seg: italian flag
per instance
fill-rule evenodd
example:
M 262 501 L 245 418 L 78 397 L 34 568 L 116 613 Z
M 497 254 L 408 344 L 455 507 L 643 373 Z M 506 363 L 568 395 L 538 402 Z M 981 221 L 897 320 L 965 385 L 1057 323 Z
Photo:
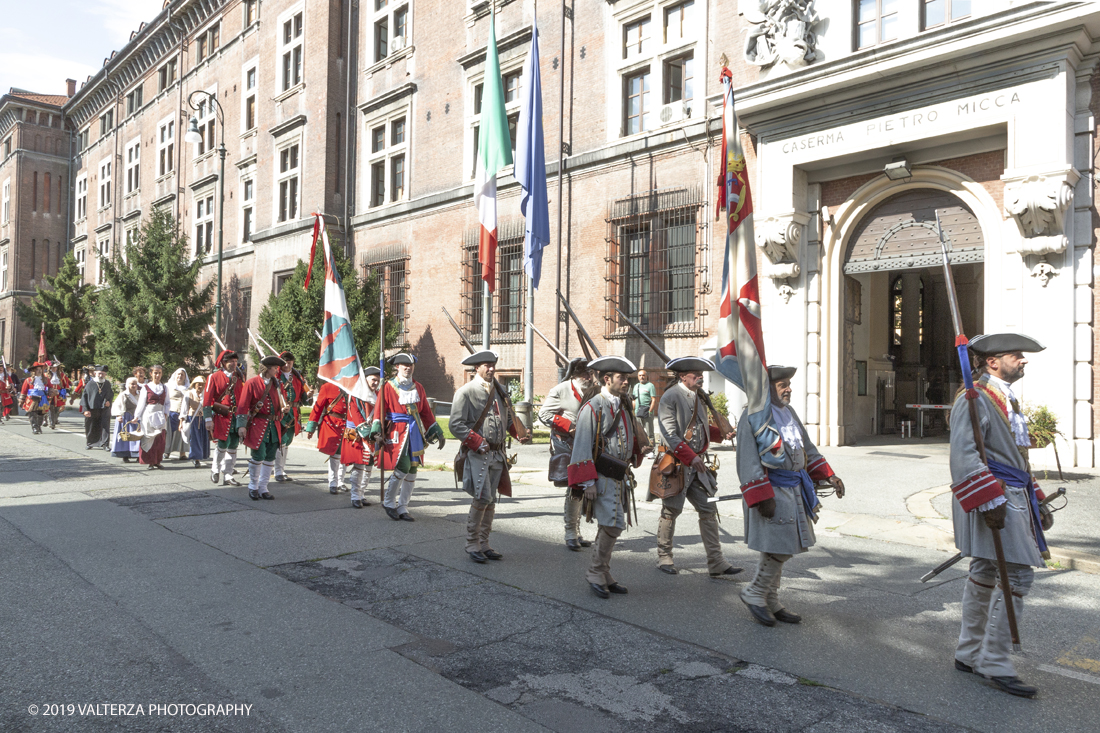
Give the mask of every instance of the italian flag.
M 495 14 L 490 12 L 490 35 L 487 50 L 482 101 L 482 108 L 474 185 L 474 202 L 477 209 L 480 227 L 479 242 L 479 258 L 482 264 L 482 279 L 487 283 L 489 292 L 495 291 L 495 269 L 497 245 L 497 219 L 496 176 L 501 169 L 513 163 L 507 117 L 495 35 Z

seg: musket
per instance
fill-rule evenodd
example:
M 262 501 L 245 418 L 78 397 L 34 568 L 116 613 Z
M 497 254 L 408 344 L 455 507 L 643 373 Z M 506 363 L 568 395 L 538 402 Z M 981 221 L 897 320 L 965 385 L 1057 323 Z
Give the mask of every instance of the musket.
M 463 333 L 462 330 L 456 322 L 451 316 L 445 307 L 442 307 L 442 310 L 461 340 L 466 349 L 472 354 L 476 352 L 477 350 L 466 337 Z
M 265 358 L 265 354 L 258 341 L 256 337 L 250 329 L 246 329 L 247 334 L 250 339 L 255 347 L 258 354 L 261 359 Z M 273 349 L 273 353 L 276 353 Z
M 376 414 L 382 429 L 380 437 L 375 443 L 374 450 L 379 468 L 380 488 L 380 502 L 384 504 L 385 492 L 385 479 L 384 456 L 386 429 L 385 416 L 382 410 L 383 395 L 385 386 L 384 375 L 384 341 L 385 331 L 384 286 L 383 273 L 379 272 L 380 300 L 380 320 L 379 353 L 380 361 L 379 388 L 376 398 Z
M 566 366 L 569 362 L 568 357 L 556 347 L 530 320 L 526 321 L 528 326 L 532 328 L 533 332 L 539 336 L 543 341 L 555 354 L 558 360 Z
M 968 340 L 964 332 L 947 248 L 937 209 L 936 214 L 937 232 L 940 240 L 946 288 L 956 337 L 955 344 L 960 364 L 974 441 L 982 463 L 988 466 L 988 460 L 977 409 L 978 394 L 974 387 L 968 349 Z M 1005 607 L 1014 651 L 1020 651 L 1021 647 L 1018 627 L 1000 530 L 994 527 L 989 527 L 993 541 L 1000 584 L 1005 598 Z
M 222 351 L 228 350 L 225 343 L 219 338 L 212 325 L 208 325 L 208 330 L 209 330 Z
M 710 398 L 710 393 L 701 388 L 698 393 L 722 435 L 725 436 L 735 432 L 733 427 L 727 418 L 716 410 Z M 616 307 L 619 316 L 644 340 L 666 365 L 671 359 L 647 334 L 619 309 Z
M 585 328 L 563 295 L 559 293 L 559 297 L 567 312 L 578 328 L 579 335 L 583 335 L 582 344 L 585 339 L 590 346 L 592 351 L 598 358 L 602 356 L 595 342 Z M 587 354 L 587 349 L 583 349 Z
M 276 355 L 280 353 L 279 351 L 257 333 L 254 337 L 257 339 L 270 349 L 272 354 Z
M 315 329 L 314 332 L 317 338 L 322 341 L 324 340 L 322 335 L 319 330 Z

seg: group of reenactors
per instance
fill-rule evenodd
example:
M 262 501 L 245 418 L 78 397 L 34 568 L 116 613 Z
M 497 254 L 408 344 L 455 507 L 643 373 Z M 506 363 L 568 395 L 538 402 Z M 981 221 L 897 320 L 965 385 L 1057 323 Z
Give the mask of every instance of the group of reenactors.
M 624 356 L 569 361 L 564 380 L 549 392 L 537 417 L 551 429 L 548 479 L 564 491 L 563 526 L 566 549 L 593 553 L 585 575 L 590 591 L 603 600 L 629 591 L 611 572 L 612 551 L 623 532 L 637 523 L 635 470 L 653 453 L 645 499 L 661 501 L 656 542 L 658 571 L 678 575 L 673 552 L 676 523 L 687 502 L 695 509 L 709 576 L 727 580 L 743 572 L 724 557 L 719 536 L 717 465 L 711 447 L 734 440 L 746 545 L 759 555 L 755 573 L 739 594 L 751 617 L 766 628 L 802 620 L 779 599 L 785 563 L 816 544 L 814 529 L 823 496 L 845 497 L 845 486 L 819 451 L 790 403 L 795 367 L 768 366 L 772 420 L 779 438 L 762 453 L 747 413 L 741 414 L 736 430 L 711 423 L 703 384 L 714 363 L 696 356 L 671 359 L 664 366 L 672 380 L 659 398 L 647 379 L 631 385 L 639 370 Z M 349 490 L 353 508 L 370 506 L 367 490 L 373 468 L 379 468 L 382 509 L 395 521 L 414 521 L 408 507 L 428 444 L 446 445 L 423 386 L 413 378 L 417 358 L 404 352 L 389 359 L 394 373 L 387 381 L 375 366 L 364 370 L 367 389 L 354 396 L 326 381 L 315 395 L 287 352 L 262 358 L 260 374 L 246 380 L 234 351 L 221 351 L 203 392 L 203 419 L 215 445 L 210 478 L 216 485 L 241 486 L 234 476 L 239 445 L 248 448 L 248 496 L 254 500 L 274 500 L 268 483 L 293 481 L 286 471 L 287 448 L 303 430 L 327 459 L 328 488 L 333 495 Z M 1029 429 L 1011 387 L 1024 373 L 1025 354 L 1044 349 L 1037 341 L 1017 333 L 978 336 L 969 343 L 977 379 L 974 391 L 959 390 L 951 415 L 951 469 L 956 546 L 971 561 L 963 595 L 962 626 L 954 661 L 956 670 L 982 676 L 1012 695 L 1033 697 L 1037 690 L 1019 680 L 1010 656 L 1009 602 L 1018 620 L 1035 573 L 1047 554 L 1044 533 L 1053 523 L 1028 463 Z M 454 475 L 471 499 L 464 547 L 472 562 L 501 561 L 503 556 L 489 540 L 500 496 L 512 496 L 508 440 L 530 441 L 495 373 L 498 355 L 483 349 L 462 360 L 474 376 L 454 394 L 448 427 L 459 444 Z M 36 432 L 67 385 L 47 374 L 48 364 L 36 363 L 20 389 Z M 1000 585 L 994 535 L 1001 537 L 1010 593 Z M 592 540 L 583 538 L 582 520 L 598 525 Z M 0 397 L 12 391 L 11 376 L 0 376 Z M 304 426 L 298 409 L 313 404 Z M 972 423 L 969 400 L 975 401 L 978 424 Z
M 20 383 L 14 372 L 5 365 L 0 371 L 0 418 L 6 421 L 21 408 L 28 418 L 33 434 L 41 434 L 46 426 L 56 430 L 60 413 L 71 391 L 72 384 L 62 365 L 58 362 L 41 358 L 32 364 L 25 378 Z

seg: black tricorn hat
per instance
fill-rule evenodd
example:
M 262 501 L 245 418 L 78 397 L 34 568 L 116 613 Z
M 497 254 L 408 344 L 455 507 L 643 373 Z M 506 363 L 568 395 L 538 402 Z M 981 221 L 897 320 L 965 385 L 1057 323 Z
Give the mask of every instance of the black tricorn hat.
M 637 367 L 629 360 L 624 357 L 612 355 L 607 355 L 598 358 L 590 362 L 588 367 L 598 373 L 610 372 L 626 374 L 631 374 L 637 371 Z
M 786 379 L 787 380 L 791 379 L 797 370 L 797 367 L 784 366 L 780 365 L 769 365 L 767 368 L 769 379 L 772 382 Z
M 276 366 L 281 367 L 286 365 L 286 363 L 280 356 L 272 355 L 262 358 L 261 364 L 266 367 L 274 367 Z
M 969 341 L 969 349 L 976 354 L 986 356 L 1016 352 L 1034 353 L 1043 351 L 1046 347 L 1036 340 L 1025 335 L 1014 333 L 979 334 Z
M 364 376 L 380 376 L 380 369 L 376 366 L 372 366 L 364 369 Z

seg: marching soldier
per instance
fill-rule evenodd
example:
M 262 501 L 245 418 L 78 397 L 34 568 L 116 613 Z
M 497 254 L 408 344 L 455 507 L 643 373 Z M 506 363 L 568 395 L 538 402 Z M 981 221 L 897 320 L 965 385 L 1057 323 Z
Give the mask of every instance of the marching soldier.
M 790 403 L 792 378 L 796 371 L 795 367 L 769 366 L 773 418 L 782 440 L 784 455 L 784 469 L 767 469 L 762 464 L 747 411 L 743 412 L 738 425 L 737 465 L 743 498 L 746 541 L 749 548 L 760 553 L 759 565 L 752 583 L 739 594 L 756 621 L 765 626 L 774 627 L 777 621 L 794 624 L 801 622 L 801 616 L 785 609 L 778 599 L 783 564 L 795 554 L 807 551 L 816 542 L 813 527 L 819 504 L 816 485 L 829 484 L 822 492 L 835 492 L 838 498 L 844 498 L 845 487 L 813 443 Z
M 707 501 L 717 493 L 716 480 L 703 459 L 711 442 L 732 439 L 733 433 L 722 435 L 718 429 L 709 425 L 707 410 L 698 392 L 703 382 L 703 372 L 715 370 L 714 364 L 706 359 L 695 357 L 672 358 L 665 368 L 676 373 L 677 383 L 664 393 L 659 404 L 657 418 L 661 442 L 682 465 L 684 490 L 674 496 L 664 498 L 658 526 L 658 569 L 669 574 L 678 574 L 673 559 L 673 543 L 676 520 L 683 510 L 685 501 L 690 501 L 697 513 L 701 538 L 706 552 L 708 571 L 711 577 L 731 576 L 740 572 L 743 568 L 735 567 L 724 558 L 721 548 L 716 504 Z
M 458 390 L 453 399 L 449 428 L 461 445 L 462 478 L 463 488 L 473 499 L 468 517 L 466 551 L 474 562 L 483 563 L 487 560 L 503 560 L 503 555 L 488 546 L 498 495 L 512 496 L 505 445 L 507 434 L 519 438 L 512 419 L 511 405 L 506 392 L 494 377 L 498 356 L 494 351 L 482 350 L 467 357 L 461 364 L 474 367 L 476 371 L 473 379 Z
M 589 367 L 597 373 L 602 389 L 584 403 L 579 412 L 568 472 L 568 482 L 571 488 L 582 492 L 598 524 L 592 563 L 585 575 L 591 589 L 600 598 L 607 599 L 612 594 L 627 594 L 627 588 L 614 580 L 610 572 L 610 561 L 615 542 L 629 524 L 636 522 L 636 517 L 632 520 L 633 478 L 629 466 L 638 467 L 642 459 L 642 448 L 636 433 L 637 423 L 631 407 L 629 376 L 635 372 L 635 366 L 627 359 L 616 356 L 605 356 L 592 361 Z
M 239 438 L 251 451 L 249 463 L 249 497 L 253 500 L 270 500 L 275 498 L 267 488 L 274 464 L 276 454 L 281 444 L 283 398 L 280 391 L 279 372 L 286 362 L 278 356 L 268 356 L 260 360 L 264 371 L 246 382 L 239 399 L 236 412 L 236 432 Z
M 567 470 L 573 450 L 577 417 L 582 403 L 595 389 L 587 360 L 578 357 L 570 361 L 566 371 L 566 379 L 550 390 L 539 412 L 539 420 L 551 428 L 551 454 L 549 476 L 556 486 L 565 488 L 564 527 L 565 544 L 571 551 L 580 551 L 593 543 L 583 539 L 580 527 L 581 497 L 570 491 Z
M 287 475 L 285 469 L 289 446 L 296 435 L 302 431 L 299 406 L 303 403 L 307 404 L 311 390 L 299 371 L 294 368 L 294 355 L 288 351 L 283 351 L 278 355 L 286 364 L 280 369 L 279 381 L 289 408 L 282 418 L 282 440 L 274 463 L 274 477 L 277 482 L 293 481 L 291 477 Z
M 374 460 L 374 453 L 372 445 L 367 439 L 372 423 L 380 372 L 378 367 L 367 367 L 364 371 L 367 386 L 371 393 L 365 401 L 354 397 L 350 398 L 347 414 L 346 427 L 340 452 L 340 460 L 351 473 L 351 502 L 354 509 L 370 505 L 366 493 Z
M 327 463 L 329 490 L 330 494 L 338 494 L 344 487 L 344 467 L 340 461 L 340 451 L 346 422 L 348 399 L 347 393 L 331 382 L 325 382 L 319 389 L 308 421 L 305 427 L 307 438 L 312 439 L 315 431 L 318 435 L 317 450 L 329 456 Z
M 233 477 L 239 440 L 238 433 L 232 428 L 243 386 L 238 367 L 238 355 L 234 352 L 224 349 L 217 357 L 214 365 L 220 368 L 207 380 L 203 398 L 203 415 L 207 431 L 217 444 L 211 467 L 211 480 L 215 485 L 224 479 L 223 485 L 236 486 L 242 485 Z M 135 372 L 140 370 L 144 376 L 144 368 L 138 367 Z
M 45 370 L 49 364 L 41 362 L 35 362 L 32 366 L 32 373 L 28 375 L 22 384 L 20 392 L 24 399 L 23 408 L 27 414 L 32 430 L 32 434 L 41 434 L 43 425 L 50 408 L 50 393 L 49 378 L 45 376 Z
M 445 440 L 442 429 L 437 423 L 427 399 L 424 387 L 413 379 L 416 358 L 406 353 L 399 353 L 391 361 L 395 369 L 395 376 L 381 385 L 370 432 L 371 439 L 377 441 L 380 436 L 384 436 L 384 443 L 379 458 L 383 470 L 390 471 L 391 475 L 384 493 L 383 507 L 389 517 L 394 520 L 415 521 L 408 510 L 418 468 L 425 462 L 423 457 L 427 443 L 437 442 L 439 450 L 444 448 Z
M 1031 588 L 1035 567 L 1044 567 L 1047 549 L 1043 530 L 1051 527 L 1053 517 L 1047 513 L 1045 526 L 1038 505 L 1045 498 L 1030 472 L 1028 457 L 1030 437 L 1026 418 L 1022 415 L 1011 385 L 1024 376 L 1025 353 L 1041 352 L 1045 347 L 1033 339 L 1013 332 L 978 336 L 969 342 L 980 376 L 975 383 L 979 428 L 973 426 L 965 389 L 956 397 L 951 414 L 950 457 L 953 500 L 952 505 L 956 546 L 964 557 L 972 557 L 962 603 L 962 625 L 954 662 L 957 670 L 987 677 L 1000 689 L 1016 696 L 1035 697 L 1038 689 L 1019 680 L 1009 654 L 1011 639 L 1003 590 L 999 585 L 992 528 L 1000 531 L 1016 618 L 1022 618 L 1023 600 Z M 980 430 L 988 462 L 983 461 L 974 434 Z

